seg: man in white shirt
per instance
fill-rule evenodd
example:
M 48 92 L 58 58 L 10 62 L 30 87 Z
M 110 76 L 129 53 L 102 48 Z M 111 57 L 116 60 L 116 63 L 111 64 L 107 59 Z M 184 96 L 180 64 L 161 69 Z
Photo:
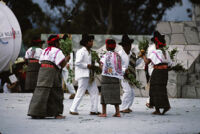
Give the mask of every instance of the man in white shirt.
M 134 90 L 133 86 L 129 84 L 129 82 L 125 79 L 123 78 L 121 81 L 121 85 L 123 89 L 124 92 L 122 97 L 121 112 L 124 113 L 129 113 L 133 111 L 129 108 L 132 106 L 134 98 Z M 133 53 L 131 51 L 131 45 L 134 40 L 133 39 L 129 39 L 128 35 L 123 35 L 122 40 L 119 44 L 122 45 L 123 49 L 118 52 L 121 57 L 122 61 L 122 70 L 124 74 L 125 75 L 129 73 L 131 72 L 128 72 L 128 68 L 130 59 L 130 57 Z
M 84 95 L 86 90 L 89 92 L 91 101 L 91 108 L 90 113 L 91 115 L 95 115 L 99 114 L 98 109 L 98 96 L 99 92 L 95 81 L 94 81 L 91 83 L 89 83 L 90 77 L 90 70 L 93 68 L 91 64 L 91 49 L 93 45 L 94 36 L 86 34 L 83 34 L 82 36 L 82 40 L 80 41 L 80 45 L 84 46 L 79 50 L 78 50 L 76 54 L 75 67 L 75 80 L 79 81 L 78 82 L 78 87 L 77 92 L 73 101 L 72 105 L 70 109 L 70 114 L 74 115 L 78 115 L 79 114 L 77 109 Z

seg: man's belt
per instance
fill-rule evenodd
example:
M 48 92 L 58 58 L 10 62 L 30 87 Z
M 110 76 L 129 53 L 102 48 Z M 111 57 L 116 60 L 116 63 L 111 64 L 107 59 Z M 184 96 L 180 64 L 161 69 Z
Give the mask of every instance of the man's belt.
M 167 69 L 168 67 L 168 65 L 154 65 L 154 69 Z
M 52 68 L 56 68 L 52 65 L 48 64 L 41 64 L 41 67 Z

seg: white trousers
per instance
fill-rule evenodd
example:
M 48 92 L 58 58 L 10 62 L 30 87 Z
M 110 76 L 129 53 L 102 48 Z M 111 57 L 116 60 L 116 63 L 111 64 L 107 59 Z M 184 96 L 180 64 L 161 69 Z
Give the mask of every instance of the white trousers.
M 122 79 L 121 81 L 121 85 L 123 89 L 124 92 L 122 98 L 122 102 L 120 110 L 125 110 L 131 107 L 133 103 L 134 99 L 134 88 L 130 86 L 128 82 L 126 80 Z
M 68 76 L 68 70 L 67 69 L 63 69 L 62 72 L 62 76 L 66 86 L 70 94 L 75 94 L 75 89 L 72 83 L 67 82 Z
M 78 80 L 78 87 L 77 92 L 73 101 L 72 105 L 70 109 L 71 112 L 78 112 L 78 110 L 77 109 L 81 101 L 83 96 L 84 96 L 86 90 L 88 90 L 90 96 L 91 104 L 91 108 L 90 112 L 98 112 L 98 108 L 99 92 L 95 81 L 93 81 L 90 85 L 89 83 L 89 79 L 87 76 L 86 78 L 82 78 Z

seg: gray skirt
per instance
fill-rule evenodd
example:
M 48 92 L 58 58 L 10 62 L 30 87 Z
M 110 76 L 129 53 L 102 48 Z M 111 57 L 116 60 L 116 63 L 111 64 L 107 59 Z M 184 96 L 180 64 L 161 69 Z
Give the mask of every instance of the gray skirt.
M 37 85 L 33 95 L 30 103 L 28 112 L 28 116 L 29 116 L 50 117 L 59 115 L 63 113 L 63 104 L 64 94 L 61 85 L 61 72 L 60 70 L 55 68 L 51 68 L 41 67 L 39 71 Z
M 117 105 L 121 104 L 120 93 L 120 83 L 118 78 L 103 76 L 102 75 L 101 88 L 101 104 L 110 104 L 114 105 L 119 104 Z
M 40 68 L 40 64 L 38 63 L 28 63 L 28 66 L 26 74 L 25 88 L 25 92 L 34 92 L 35 89 L 37 84 L 38 73 Z

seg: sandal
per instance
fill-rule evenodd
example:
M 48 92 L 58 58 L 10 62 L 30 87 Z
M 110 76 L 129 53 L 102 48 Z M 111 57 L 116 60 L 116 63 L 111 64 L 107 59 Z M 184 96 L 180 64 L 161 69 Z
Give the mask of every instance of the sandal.
M 115 117 L 121 117 L 120 113 L 116 113 L 112 116 Z
M 146 103 L 146 105 L 148 108 L 152 108 L 154 107 L 149 105 L 151 104 L 147 103 Z
M 102 113 L 102 114 L 97 115 L 100 117 L 107 117 L 107 115 Z
M 98 115 L 102 113 L 99 112 L 90 112 L 90 115 Z
M 155 111 L 151 114 L 157 115 L 161 115 L 161 113 L 157 111 Z
M 119 111 L 122 113 L 130 113 L 129 109 L 126 109 L 124 110 Z
M 57 115 L 59 116 L 55 116 L 55 119 L 65 119 L 66 117 L 67 116 Z
M 128 108 L 128 111 L 131 112 L 132 112 L 132 110 Z

